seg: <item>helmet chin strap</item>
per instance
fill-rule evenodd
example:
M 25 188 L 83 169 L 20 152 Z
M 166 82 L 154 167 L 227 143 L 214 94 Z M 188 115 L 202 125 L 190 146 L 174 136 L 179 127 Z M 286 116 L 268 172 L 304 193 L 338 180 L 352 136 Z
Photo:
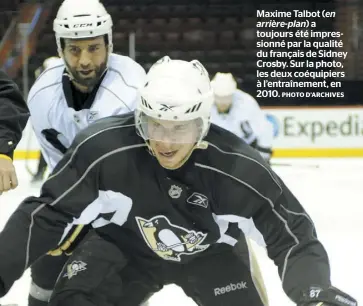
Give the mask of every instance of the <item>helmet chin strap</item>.
M 202 149 L 204 150 L 208 148 L 208 142 L 204 141 L 200 141 L 194 145 L 190 151 L 178 164 L 173 167 L 167 167 L 162 165 L 156 154 L 155 154 L 148 141 L 145 141 L 151 155 L 153 155 L 158 161 L 160 165 L 164 168 L 168 170 L 175 170 L 183 166 L 188 160 L 192 154 L 195 149 Z

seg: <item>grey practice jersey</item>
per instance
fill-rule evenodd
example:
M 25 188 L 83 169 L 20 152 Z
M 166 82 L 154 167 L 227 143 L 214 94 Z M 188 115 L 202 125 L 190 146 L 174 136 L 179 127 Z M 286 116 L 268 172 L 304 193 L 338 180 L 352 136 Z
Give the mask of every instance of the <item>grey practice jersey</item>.
M 208 148 L 194 151 L 187 163 L 179 169 L 172 171 L 162 168 L 141 138 L 136 134 L 133 113 L 101 120 L 81 132 L 42 188 L 41 196 L 27 198 L 13 214 L 0 236 L 0 293 L 4 294 L 16 279 L 20 277 L 24 269 L 50 249 L 56 248 L 66 228 L 76 218 L 83 216 L 83 221 L 93 222 L 99 235 L 116 244 L 126 255 L 151 265 L 158 265 L 165 261 L 175 264 L 186 264 L 194 258 L 232 249 L 240 235 L 240 223 L 251 218 L 265 241 L 269 256 L 278 267 L 285 291 L 295 302 L 300 297 L 301 291 L 311 285 L 330 286 L 330 269 L 326 252 L 316 236 L 314 225 L 308 215 L 295 197 L 257 152 L 231 133 L 212 124 L 207 140 Z M 93 201 L 99 197 L 103 201 Z
M 60 160 L 78 132 L 97 120 L 101 118 L 124 113 L 133 110 L 138 95 L 137 88 L 144 86 L 146 75 L 144 69 L 129 57 L 113 54 L 109 56 L 108 69 L 98 86 L 88 95 L 83 95 L 82 105 L 77 105 L 69 78 L 65 73 L 65 66 L 62 59 L 53 61 L 50 67 L 41 74 L 31 89 L 28 99 L 28 104 L 31 115 L 31 122 L 36 135 L 41 147 L 43 155 L 51 171 Z

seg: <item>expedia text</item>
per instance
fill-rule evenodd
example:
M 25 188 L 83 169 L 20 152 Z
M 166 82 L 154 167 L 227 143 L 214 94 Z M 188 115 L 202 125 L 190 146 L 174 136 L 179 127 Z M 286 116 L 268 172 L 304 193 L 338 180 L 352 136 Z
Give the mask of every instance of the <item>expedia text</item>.
M 363 120 L 357 115 L 348 115 L 346 119 L 341 121 L 332 121 L 311 120 L 300 120 L 293 116 L 288 116 L 283 119 L 283 135 L 286 137 L 308 137 L 313 143 L 319 138 L 324 136 L 335 137 L 344 136 L 342 137 L 355 136 L 363 136 Z

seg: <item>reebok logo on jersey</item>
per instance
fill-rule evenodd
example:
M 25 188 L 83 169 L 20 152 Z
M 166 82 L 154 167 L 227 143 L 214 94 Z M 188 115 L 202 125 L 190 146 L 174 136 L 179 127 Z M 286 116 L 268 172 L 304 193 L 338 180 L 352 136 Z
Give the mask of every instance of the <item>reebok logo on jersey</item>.
M 206 208 L 208 207 L 208 198 L 206 196 L 196 192 L 195 192 L 187 199 L 187 203 L 200 206 Z
M 242 281 L 235 284 L 230 283 L 230 284 L 224 287 L 216 288 L 214 288 L 214 295 L 216 296 L 225 294 L 230 292 L 233 291 L 245 289 L 247 289 L 247 282 Z
M 95 120 L 97 115 L 98 115 L 98 111 L 90 111 L 88 116 L 88 120 L 92 121 L 90 120 Z

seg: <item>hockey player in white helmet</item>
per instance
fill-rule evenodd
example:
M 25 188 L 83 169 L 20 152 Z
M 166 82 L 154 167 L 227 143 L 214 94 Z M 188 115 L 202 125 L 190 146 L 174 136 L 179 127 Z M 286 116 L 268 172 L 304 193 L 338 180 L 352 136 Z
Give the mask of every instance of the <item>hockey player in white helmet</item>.
M 49 303 L 50 306 L 138 306 L 151 295 L 171 283 L 178 285 L 199 306 L 265 306 L 251 266 L 243 261 L 234 248 L 241 229 L 240 224 L 243 219 L 251 219 L 263 237 L 269 256 L 277 266 L 283 289 L 296 306 L 356 306 L 358 301 L 331 285 L 329 259 L 323 246 L 317 237 L 313 222 L 299 202 L 284 183 L 263 160 L 259 153 L 235 135 L 210 122 L 213 94 L 207 72 L 198 61 L 189 62 L 165 58 L 151 68 L 135 112 L 100 120 L 79 133 L 70 149 L 43 186 L 40 196 L 25 199 L 11 217 L 0 235 L 0 296 L 4 295 L 24 270 L 48 250 L 56 247 L 68 225 L 81 216 L 85 222 L 91 222 L 95 228 L 74 251 L 62 270 Z M 176 305 L 175 297 L 168 298 L 165 304 Z
M 215 104 L 212 110 L 212 122 L 234 133 L 250 145 L 260 152 L 260 153 L 268 162 L 271 158 L 273 142 L 273 126 L 267 119 L 257 102 L 252 96 L 241 90 L 237 89 L 237 84 L 232 74 L 218 72 L 212 81 L 215 97 Z
M 67 151 L 76 136 L 80 131 L 101 118 L 124 113 L 133 110 L 138 98 L 138 88 L 144 85 L 146 75 L 144 69 L 129 57 L 113 54 L 112 23 L 111 17 L 99 0 L 65 0 L 61 5 L 54 21 L 54 29 L 59 59 L 52 60 L 36 81 L 30 91 L 28 102 L 31 115 L 31 122 L 41 147 L 41 151 L 50 171 L 54 169 Z M 47 255 L 40 259 L 31 267 L 32 281 L 30 289 L 29 306 L 40 306 L 47 305 L 56 280 L 67 257 L 64 253 L 70 253 L 75 243 L 70 243 L 75 240 L 79 241 L 85 234 L 89 228 L 78 224 L 75 230 L 73 226 L 66 231 L 58 249 L 51 252 L 51 256 Z

